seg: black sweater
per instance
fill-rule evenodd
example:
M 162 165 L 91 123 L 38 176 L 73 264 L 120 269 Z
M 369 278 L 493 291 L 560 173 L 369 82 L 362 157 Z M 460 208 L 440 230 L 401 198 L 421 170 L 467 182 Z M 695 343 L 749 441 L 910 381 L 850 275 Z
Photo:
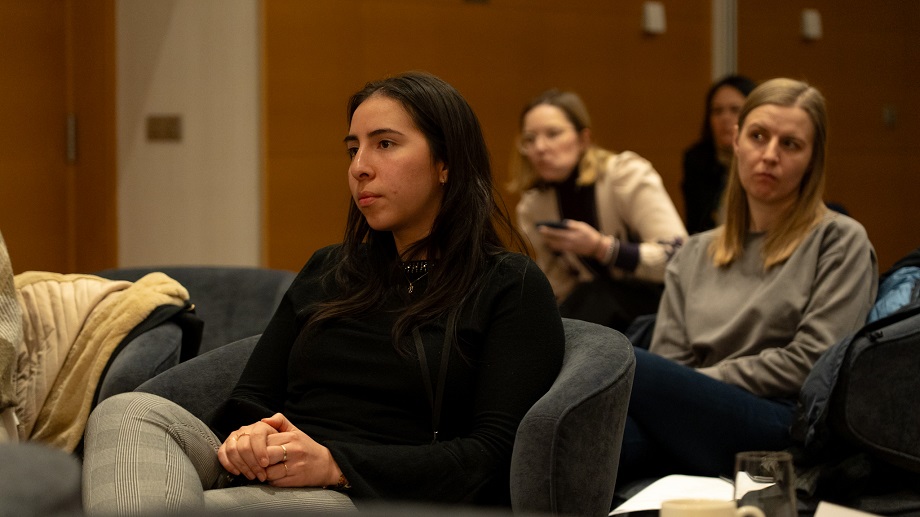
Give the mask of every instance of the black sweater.
M 507 505 L 510 457 L 516 430 L 523 415 L 550 386 L 560 369 L 564 347 L 564 333 L 552 289 L 540 269 L 526 256 L 508 253 L 492 259 L 488 281 L 476 302 L 463 310 L 458 332 L 465 358 L 454 349 L 450 355 L 437 442 L 433 442 L 432 409 L 416 353 L 399 355 L 392 345 L 391 330 L 397 311 L 406 302 L 393 288 L 383 307 L 364 316 L 327 324 L 304 339 L 297 338 L 314 302 L 334 296 L 323 288 L 319 279 L 332 266 L 335 254 L 332 247 L 317 251 L 295 279 L 257 345 L 229 401 L 219 408 L 212 422 L 217 432 L 224 434 L 281 411 L 294 425 L 328 448 L 352 486 L 349 495 L 357 499 L 419 500 Z M 431 385 L 436 387 L 444 334 L 442 325 L 421 328 Z M 427 278 L 414 283 L 424 289 Z
M 685 206 L 685 220 L 688 233 L 693 234 L 712 229 L 718 225 L 717 218 L 721 197 L 726 185 L 728 171 L 717 159 L 713 144 L 709 143 L 697 143 L 685 152 L 683 160 L 683 171 L 682 190 Z

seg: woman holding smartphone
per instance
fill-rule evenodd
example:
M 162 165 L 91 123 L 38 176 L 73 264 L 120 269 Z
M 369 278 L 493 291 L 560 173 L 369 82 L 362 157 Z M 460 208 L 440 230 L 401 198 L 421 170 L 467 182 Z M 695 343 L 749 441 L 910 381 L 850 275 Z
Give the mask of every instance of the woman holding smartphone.
M 656 313 L 666 264 L 687 236 L 683 223 L 658 174 L 649 162 L 633 152 L 614 153 L 596 146 L 592 141 L 590 117 L 581 99 L 573 92 L 550 90 L 539 95 L 524 107 L 520 120 L 519 152 L 513 158 L 511 191 L 522 194 L 517 209 L 518 225 L 531 241 L 538 264 L 550 280 L 563 316 L 595 322 L 624 331 L 637 315 Z

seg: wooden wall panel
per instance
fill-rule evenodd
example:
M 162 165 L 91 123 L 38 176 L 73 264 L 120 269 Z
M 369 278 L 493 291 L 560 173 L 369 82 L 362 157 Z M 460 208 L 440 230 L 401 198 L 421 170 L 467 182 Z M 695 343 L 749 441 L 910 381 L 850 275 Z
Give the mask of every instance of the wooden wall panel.
M 710 0 L 666 1 L 667 33 L 653 37 L 641 33 L 641 0 L 606 2 L 586 0 L 493 0 L 482 4 L 456 0 L 311 0 L 264 0 L 265 189 L 265 241 L 267 266 L 297 269 L 317 247 L 340 241 L 349 199 L 345 176 L 347 164 L 343 143 L 346 99 L 367 81 L 412 69 L 426 70 L 444 78 L 464 94 L 480 118 L 492 156 L 496 182 L 502 186 L 508 181 L 507 168 L 521 108 L 532 96 L 549 87 L 572 89 L 583 95 L 593 118 L 595 139 L 607 148 L 634 150 L 654 162 L 679 208 L 680 161 L 683 149 L 695 139 L 702 116 L 702 101 L 710 78 Z M 511 210 L 517 198 L 505 195 Z
M 5 72 L 0 78 L 0 193 L 0 229 L 5 237 L 15 272 L 38 270 L 61 272 L 92 271 L 116 265 L 115 154 L 114 0 L 37 0 L 28 2 L 0 0 L 0 67 Z M 77 161 L 71 165 L 66 159 L 66 121 L 68 112 L 77 115 Z
M 61 2 L 45 0 L 30 2 L 3 0 L 0 4 L 0 99 L 0 224 L 16 274 L 28 269 L 62 271 L 70 265 L 65 218 L 67 213 L 64 180 L 64 145 L 66 102 L 65 91 L 66 71 L 65 48 L 65 11 Z
M 77 116 L 77 150 L 76 161 L 67 171 L 72 175 L 73 189 L 72 233 L 74 246 L 74 271 L 91 272 L 117 266 L 117 172 L 115 28 L 115 0 L 72 0 L 69 4 L 71 15 L 70 59 L 73 64 L 69 110 Z
M 840 203 L 865 226 L 879 256 L 880 269 L 884 271 L 897 259 L 920 245 L 920 227 L 917 223 L 915 194 L 920 174 L 920 147 L 915 143 L 920 134 L 920 31 L 920 3 L 889 0 L 866 2 L 855 0 L 792 0 L 778 4 L 743 1 L 739 1 L 739 69 L 759 80 L 783 76 L 806 80 L 821 90 L 827 101 L 829 113 L 828 200 Z M 804 41 L 799 32 L 801 11 L 806 8 L 817 8 L 822 17 L 823 38 L 817 41 Z M 895 117 L 886 122 L 885 112 Z

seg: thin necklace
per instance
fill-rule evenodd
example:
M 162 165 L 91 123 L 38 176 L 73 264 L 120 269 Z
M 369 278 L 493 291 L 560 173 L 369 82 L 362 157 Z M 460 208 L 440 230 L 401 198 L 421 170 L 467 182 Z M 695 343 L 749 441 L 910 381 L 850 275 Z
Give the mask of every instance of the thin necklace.
M 403 271 L 408 283 L 408 294 L 412 294 L 414 291 L 414 284 L 423 278 L 429 273 L 428 262 L 426 261 L 414 261 L 403 263 Z M 410 278 L 409 274 L 416 274 L 420 272 L 424 272 L 422 274 L 416 277 L 414 281 Z

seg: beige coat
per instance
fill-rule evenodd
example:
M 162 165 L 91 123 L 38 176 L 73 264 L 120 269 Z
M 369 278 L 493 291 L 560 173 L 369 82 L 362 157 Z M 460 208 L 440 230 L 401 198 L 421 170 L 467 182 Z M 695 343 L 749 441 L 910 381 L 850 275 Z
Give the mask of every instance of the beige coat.
M 748 235 L 742 256 L 727 267 L 715 267 L 707 250 L 720 229 L 695 234 L 667 267 L 665 292 L 659 309 L 650 351 L 679 363 L 696 368 L 705 375 L 742 388 L 761 397 L 795 397 L 818 358 L 831 346 L 863 325 L 876 298 L 878 284 L 877 259 L 865 230 L 856 220 L 829 210 L 821 223 L 814 228 L 785 262 L 764 271 L 762 253 L 765 234 L 752 232 Z
M 0 442 L 11 441 L 16 439 L 15 394 L 13 383 L 16 361 L 16 350 L 22 338 L 21 313 L 14 286 L 12 267 L 2 235 L 0 233 Z
M 674 250 L 675 239 L 686 240 L 687 234 L 682 221 L 657 172 L 647 160 L 632 152 L 625 151 L 611 156 L 605 165 L 600 168 L 595 190 L 599 229 L 601 233 L 613 236 L 622 241 L 636 239 L 640 244 L 639 264 L 634 272 L 628 273 L 611 265 L 611 275 L 615 278 L 630 276 L 647 281 L 662 282 L 666 265 Z M 594 280 L 594 273 L 572 253 L 557 255 L 547 248 L 535 226 L 538 221 L 560 219 L 555 189 L 551 188 L 535 188 L 524 192 L 517 206 L 517 218 L 519 226 L 534 248 L 536 262 L 548 277 L 558 300 L 563 301 L 578 283 Z

